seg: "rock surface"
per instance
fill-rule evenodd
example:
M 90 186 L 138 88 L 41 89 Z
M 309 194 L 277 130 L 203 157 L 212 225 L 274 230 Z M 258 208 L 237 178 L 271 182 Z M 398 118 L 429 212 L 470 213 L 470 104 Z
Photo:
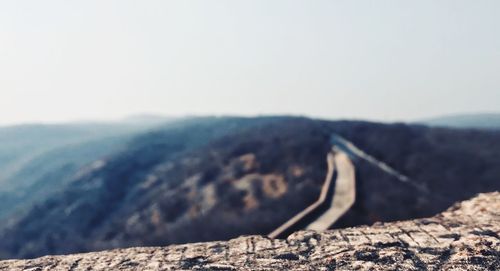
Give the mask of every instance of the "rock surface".
M 307 231 L 294 233 L 285 240 L 273 240 L 260 236 L 242 237 L 225 242 L 211 242 L 151 248 L 134 248 L 61 256 L 50 256 L 29 260 L 9 260 L 0 262 L 0 270 L 500 270 L 500 193 L 481 194 L 471 200 L 456 204 L 447 211 L 432 218 L 400 222 L 379 224 L 369 227 L 360 227 L 329 231 L 322 233 Z

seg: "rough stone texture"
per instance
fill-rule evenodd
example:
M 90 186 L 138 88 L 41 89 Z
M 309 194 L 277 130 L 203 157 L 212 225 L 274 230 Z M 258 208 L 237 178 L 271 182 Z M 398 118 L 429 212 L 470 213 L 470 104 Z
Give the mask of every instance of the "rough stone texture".
M 298 232 L 292 235 L 286 240 L 271 240 L 265 237 L 257 236 L 242 237 L 225 242 L 215 242 L 178 245 L 161 248 L 133 248 L 64 256 L 49 256 L 31 260 L 9 260 L 0 262 L 0 270 L 236 270 L 500 270 L 500 193 L 481 194 L 473 199 L 456 205 L 445 212 L 432 218 L 401 222 L 380 224 L 369 227 L 358 227 L 317 233 L 309 231 Z

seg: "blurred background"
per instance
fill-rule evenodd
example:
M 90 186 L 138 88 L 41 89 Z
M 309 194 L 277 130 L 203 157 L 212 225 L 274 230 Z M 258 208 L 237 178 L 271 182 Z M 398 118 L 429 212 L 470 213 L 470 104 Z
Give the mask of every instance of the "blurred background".
M 461 0 L 404 2 L 398 1 L 242 1 L 149 1 L 115 0 L 61 1 L 8 0 L 0 2 L 0 202 L 0 259 L 23 258 L 135 246 L 145 246 L 228 239 L 245 234 L 267 234 L 317 199 L 327 171 L 326 155 L 332 147 L 331 136 L 340 136 L 409 179 L 405 184 L 379 166 L 351 156 L 356 172 L 356 203 L 333 227 L 343 227 L 430 216 L 478 193 L 500 190 L 500 35 L 496 34 L 500 28 L 500 2 L 492 0 L 466 1 Z

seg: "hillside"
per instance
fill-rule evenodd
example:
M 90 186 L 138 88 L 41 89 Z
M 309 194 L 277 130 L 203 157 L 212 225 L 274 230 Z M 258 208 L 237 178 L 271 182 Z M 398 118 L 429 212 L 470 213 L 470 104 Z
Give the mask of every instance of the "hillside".
M 225 242 L 200 243 L 165 247 L 133 248 L 64 256 L 49 256 L 32 260 L 24 260 L 0 261 L 0 270 L 126 270 L 458 270 L 500 270 L 500 243 L 498 233 L 500 229 L 500 193 L 481 194 L 471 200 L 456 205 L 445 212 L 430 218 L 394 223 L 378 224 L 371 227 L 350 228 L 319 233 L 308 231 L 295 233 L 286 240 L 273 240 L 260 236 L 252 236 L 242 237 Z
M 63 186 L 83 167 L 110 153 L 116 152 L 137 134 L 156 126 L 158 122 L 139 122 L 128 119 L 122 122 L 96 123 L 70 123 L 66 124 L 26 125 L 0 127 L 0 185 L 0 219 L 9 215 L 30 207 L 34 201 L 43 199 L 58 188 Z
M 0 251 L 3 258 L 35 256 L 90 251 L 121 247 L 164 245 L 191 242 L 223 240 L 247 234 L 266 234 L 313 202 L 318 195 L 326 170 L 325 154 L 329 151 L 332 134 L 337 134 L 411 178 L 411 184 L 401 182 L 379 168 L 360 159 L 354 160 L 357 178 L 357 200 L 354 206 L 336 226 L 342 227 L 431 216 L 444 210 L 457 201 L 466 199 L 477 193 L 499 190 L 500 160 L 499 131 L 460 131 L 411 125 L 339 121 L 334 122 L 291 117 L 267 117 L 263 118 L 196 118 L 172 123 L 164 128 L 137 136 L 117 152 L 95 161 L 72 178 L 70 182 L 46 199 L 39 202 L 30 210 L 11 217 L 0 227 Z

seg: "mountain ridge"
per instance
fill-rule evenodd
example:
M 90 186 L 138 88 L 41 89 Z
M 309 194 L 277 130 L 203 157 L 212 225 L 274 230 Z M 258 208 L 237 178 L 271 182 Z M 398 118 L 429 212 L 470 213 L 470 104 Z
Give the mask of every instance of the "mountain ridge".
M 59 192 L 38 203 L 30 210 L 9 219 L 0 230 L 0 250 L 3 258 L 20 257 L 34 257 L 39 255 L 89 251 L 120 247 L 159 245 L 227 239 L 244 234 L 266 234 L 313 202 L 317 197 L 326 171 L 325 156 L 330 149 L 330 134 L 336 133 L 356 144 L 361 149 L 386 163 L 444 198 L 440 199 L 399 182 L 390 175 L 362 160 L 356 161 L 357 201 L 348 213 L 337 222 L 336 227 L 343 227 L 429 216 L 440 212 L 458 200 L 465 199 L 476 193 L 499 190 L 497 179 L 500 152 L 495 144 L 500 135 L 493 131 L 461 131 L 402 124 L 381 124 L 358 121 L 327 121 L 296 117 L 267 117 L 263 118 L 196 118 L 173 123 L 135 137 L 120 151 L 97 161 L 96 167 L 84 171 Z
M 500 113 L 478 113 L 474 114 L 463 114 L 447 115 L 426 119 L 417 122 L 419 123 L 432 126 L 438 126 L 455 128 L 470 129 L 500 129 Z

